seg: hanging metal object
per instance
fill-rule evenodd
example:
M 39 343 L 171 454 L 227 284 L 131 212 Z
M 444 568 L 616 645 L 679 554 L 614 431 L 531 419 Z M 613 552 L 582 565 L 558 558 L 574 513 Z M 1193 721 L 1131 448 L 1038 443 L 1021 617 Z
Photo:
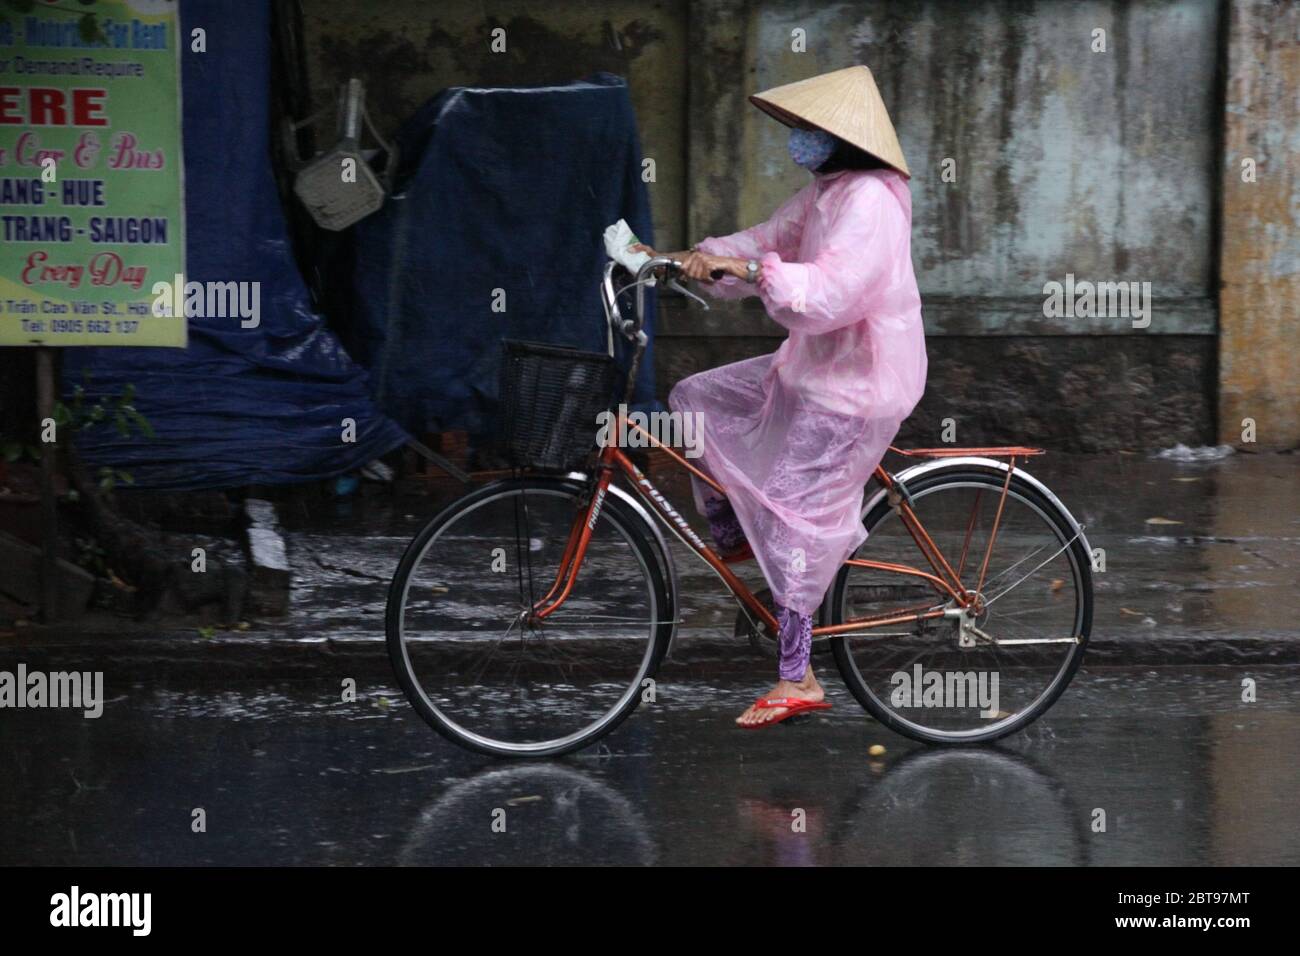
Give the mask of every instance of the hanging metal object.
M 330 148 L 306 162 L 299 156 L 297 145 L 297 131 L 326 118 L 329 108 L 301 121 L 286 123 L 284 132 L 286 152 L 296 172 L 294 191 L 319 227 L 333 231 L 342 230 L 380 208 L 389 189 L 397 161 L 396 147 L 384 141 L 376 131 L 365 109 L 363 84 L 358 78 L 350 78 L 341 91 L 338 106 L 338 141 Z M 360 145 L 363 126 L 381 149 L 363 150 Z M 370 162 L 382 151 L 386 157 L 383 169 L 377 174 Z

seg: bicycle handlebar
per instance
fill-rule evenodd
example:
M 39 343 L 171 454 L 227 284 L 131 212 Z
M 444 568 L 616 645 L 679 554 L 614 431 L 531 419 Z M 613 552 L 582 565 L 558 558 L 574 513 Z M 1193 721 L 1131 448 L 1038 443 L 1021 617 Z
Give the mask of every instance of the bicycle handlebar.
M 636 272 L 632 282 L 620 290 L 615 288 L 614 279 L 615 270 L 622 267 L 614 261 L 607 262 L 601 285 L 602 300 L 610 326 L 631 341 L 643 345 L 645 337 L 642 331 L 644 320 L 644 291 L 651 273 L 661 268 L 669 272 L 669 285 L 708 308 L 702 299 L 671 280 L 681 273 L 682 262 L 670 257 L 660 255 L 649 258 Z M 634 318 L 624 318 L 618 304 L 619 295 L 634 286 L 636 290 L 636 308 Z M 718 280 L 726 274 L 720 268 L 710 272 L 711 279 Z
M 601 285 L 602 297 L 608 320 L 613 328 L 630 340 L 638 341 L 643 337 L 642 327 L 644 320 L 644 290 L 649 274 L 657 269 L 664 268 L 676 273 L 680 270 L 681 262 L 666 256 L 653 256 L 637 270 L 633 283 L 637 291 L 635 317 L 624 319 L 618 304 L 619 291 L 614 287 L 614 273 L 619 264 L 611 260 L 606 266 Z

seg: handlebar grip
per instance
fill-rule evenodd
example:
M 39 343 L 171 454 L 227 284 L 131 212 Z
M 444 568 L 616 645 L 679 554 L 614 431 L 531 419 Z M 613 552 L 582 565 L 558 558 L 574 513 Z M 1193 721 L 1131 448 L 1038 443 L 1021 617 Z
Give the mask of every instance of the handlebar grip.
M 726 274 L 724 270 L 720 269 L 715 269 L 710 272 L 710 276 L 712 280 L 717 280 L 721 278 Z

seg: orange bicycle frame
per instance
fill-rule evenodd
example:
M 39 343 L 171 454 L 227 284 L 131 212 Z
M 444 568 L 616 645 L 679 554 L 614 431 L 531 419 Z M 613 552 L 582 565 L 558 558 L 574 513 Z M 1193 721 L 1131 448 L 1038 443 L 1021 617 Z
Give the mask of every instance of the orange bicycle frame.
M 598 455 L 599 476 L 586 508 L 575 517 L 555 580 L 547 594 L 533 605 L 533 617 L 543 620 L 563 604 L 571 592 L 615 471 L 620 471 L 644 501 L 654 509 L 673 532 L 717 573 L 739 602 L 774 634 L 780 629 L 774 615 L 732 571 L 727 561 L 705 542 L 637 466 L 619 448 L 608 444 Z M 980 455 L 1010 458 L 1009 465 L 975 588 L 967 588 L 962 581 L 978 510 L 978 493 L 956 568 L 945 557 L 915 513 L 905 487 L 879 464 L 873 473 L 886 490 L 887 499 L 928 564 L 931 571 L 897 563 L 851 558 L 845 564 L 923 580 L 961 608 L 982 609 L 982 588 L 1017 458 L 1043 453 L 1038 449 L 1024 447 L 921 449 L 906 451 L 891 446 L 891 450 L 908 457 L 955 457 L 961 455 Z M 854 631 L 918 622 L 945 616 L 945 608 L 901 608 L 812 629 L 813 638 L 829 637 Z M 725 488 L 644 429 L 619 414 L 617 434 L 625 434 L 624 428 L 640 433 L 652 447 L 659 448 L 690 473 L 725 497 Z

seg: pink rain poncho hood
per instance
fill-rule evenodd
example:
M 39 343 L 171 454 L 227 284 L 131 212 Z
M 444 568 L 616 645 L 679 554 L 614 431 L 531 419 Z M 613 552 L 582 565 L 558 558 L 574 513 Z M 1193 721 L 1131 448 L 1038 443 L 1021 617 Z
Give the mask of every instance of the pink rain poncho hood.
M 927 365 L 919 298 L 910 255 L 911 205 L 907 182 L 897 171 L 847 170 L 819 176 L 780 207 L 768 221 L 733 235 L 706 239 L 696 247 L 707 254 L 759 260 L 762 268 L 758 284 L 728 277 L 702 287 L 719 298 L 759 295 L 770 317 L 790 331 L 777 352 L 700 373 L 678 383 L 668 399 L 673 410 L 700 413 L 704 469 L 722 484 L 777 602 L 802 614 L 813 615 L 841 565 L 867 538 L 860 515 L 865 485 L 896 433 L 923 394 Z

